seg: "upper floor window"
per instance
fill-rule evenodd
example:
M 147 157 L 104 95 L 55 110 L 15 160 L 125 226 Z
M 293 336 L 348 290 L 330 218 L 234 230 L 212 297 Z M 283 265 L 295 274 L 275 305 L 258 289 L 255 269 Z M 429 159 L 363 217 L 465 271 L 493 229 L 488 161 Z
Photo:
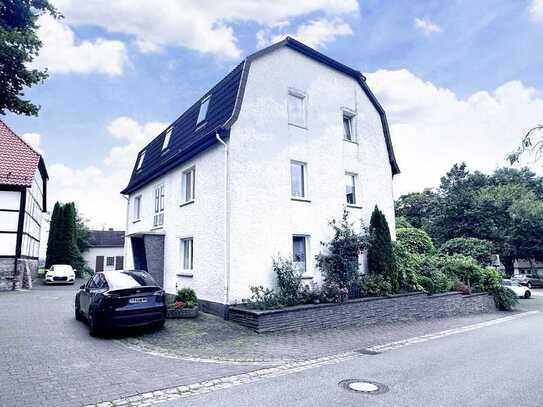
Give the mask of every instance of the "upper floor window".
M 133 220 L 135 221 L 140 220 L 141 212 L 141 200 L 142 196 L 140 195 L 139 195 L 134 198 L 134 204 Z
M 171 128 L 169 129 L 168 129 L 165 135 L 162 147 L 162 151 L 168 148 L 169 146 L 172 130 L 172 128 Z
M 290 167 L 291 175 L 291 196 L 295 198 L 306 198 L 306 164 L 301 162 L 291 161 L 291 169 Z
M 186 203 L 194 201 L 195 181 L 195 167 L 185 170 L 182 174 L 182 203 Z
M 351 112 L 343 110 L 343 121 L 344 139 L 348 141 L 355 142 L 356 142 L 355 125 L 355 114 Z
M 137 171 L 141 169 L 144 159 L 146 151 L 147 150 L 143 150 L 140 155 L 137 164 L 136 169 Z
M 355 174 L 350 173 L 346 173 L 345 177 L 346 185 L 346 203 L 349 205 L 357 205 L 357 195 L 356 197 L 357 189 L 357 175 Z
M 156 226 L 162 226 L 164 223 L 164 185 L 160 185 L 155 188 L 154 195 L 154 213 L 153 224 L 156 228 Z
M 197 122 L 197 125 L 204 121 L 205 121 L 211 96 L 212 95 L 208 95 L 201 103 Z
M 307 98 L 303 92 L 292 89 L 289 89 L 288 96 L 288 123 L 299 127 L 306 128 L 307 126 L 306 108 Z

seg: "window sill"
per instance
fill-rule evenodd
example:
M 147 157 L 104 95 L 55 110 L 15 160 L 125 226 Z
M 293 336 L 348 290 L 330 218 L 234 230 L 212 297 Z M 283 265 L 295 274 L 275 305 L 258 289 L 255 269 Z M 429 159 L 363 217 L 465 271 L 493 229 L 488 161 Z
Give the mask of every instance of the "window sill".
M 133 224 L 137 223 L 141 221 L 141 219 L 137 219 L 132 221 Z
M 179 272 L 175 274 L 179 277 L 188 277 L 192 278 L 193 276 L 193 272 L 189 271 L 185 271 L 183 272 Z
M 194 199 L 189 201 L 181 203 L 180 204 L 179 206 L 181 207 L 189 205 L 194 203 L 195 201 Z
M 344 138 L 343 141 L 353 144 L 358 145 L 358 142 L 355 140 L 351 140 Z
M 354 204 L 347 204 L 345 205 L 349 208 L 359 209 L 362 209 L 362 206 Z
M 163 229 L 163 225 L 159 225 L 161 226 L 155 226 L 150 229 L 152 231 Z
M 302 278 L 304 280 L 310 280 L 314 278 L 314 276 L 310 275 L 302 275 L 301 279 Z
M 311 200 L 307 198 L 303 197 L 299 197 L 291 196 L 291 200 L 295 201 L 308 202 L 308 203 L 312 201 Z
M 293 126 L 301 129 L 308 130 L 308 129 L 307 125 L 301 125 L 293 123 L 288 123 L 289 126 Z

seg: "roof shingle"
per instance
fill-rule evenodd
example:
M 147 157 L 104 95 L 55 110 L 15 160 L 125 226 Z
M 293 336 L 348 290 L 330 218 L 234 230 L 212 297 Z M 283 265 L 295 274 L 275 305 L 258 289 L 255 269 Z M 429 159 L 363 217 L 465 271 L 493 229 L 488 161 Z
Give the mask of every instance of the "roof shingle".
M 105 230 L 90 230 L 89 233 L 89 237 L 88 241 L 91 248 L 106 247 L 124 247 L 125 231 Z

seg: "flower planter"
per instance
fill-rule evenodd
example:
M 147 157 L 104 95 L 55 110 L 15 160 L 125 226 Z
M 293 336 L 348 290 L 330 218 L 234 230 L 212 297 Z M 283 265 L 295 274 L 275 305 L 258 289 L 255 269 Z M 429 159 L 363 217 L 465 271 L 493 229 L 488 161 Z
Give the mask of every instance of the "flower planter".
M 171 319 L 188 318 L 195 318 L 198 316 L 199 312 L 199 308 L 200 307 L 196 306 L 193 308 L 178 308 L 180 309 L 173 308 L 169 308 L 167 311 L 167 318 Z

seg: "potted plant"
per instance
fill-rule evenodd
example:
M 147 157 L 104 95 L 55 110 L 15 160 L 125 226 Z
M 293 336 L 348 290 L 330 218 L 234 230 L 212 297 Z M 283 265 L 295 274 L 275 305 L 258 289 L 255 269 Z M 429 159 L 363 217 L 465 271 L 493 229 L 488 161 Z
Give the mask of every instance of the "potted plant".
M 167 316 L 169 318 L 194 318 L 198 316 L 199 310 L 197 299 L 197 297 L 194 290 L 190 288 L 182 288 L 177 291 L 174 302 L 172 306 L 168 307 Z

